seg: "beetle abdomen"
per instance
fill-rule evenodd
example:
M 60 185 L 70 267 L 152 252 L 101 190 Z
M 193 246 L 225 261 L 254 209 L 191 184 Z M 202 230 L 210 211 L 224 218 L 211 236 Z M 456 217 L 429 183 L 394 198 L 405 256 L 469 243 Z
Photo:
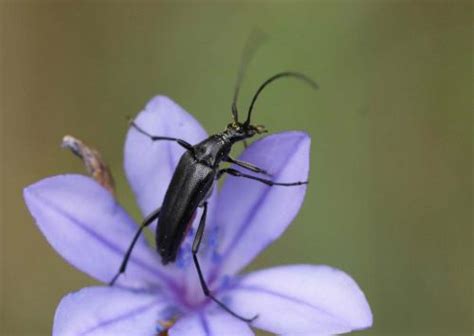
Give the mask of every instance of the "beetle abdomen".
M 166 248 L 166 246 L 160 247 L 158 244 L 159 253 L 161 257 L 161 261 L 163 265 L 174 262 L 176 261 L 178 250 L 192 225 L 196 216 L 197 211 L 195 211 L 191 218 L 188 222 L 181 236 L 176 238 L 179 242 L 176 249 L 170 248 Z
M 175 261 L 180 247 L 187 232 L 191 226 L 195 217 L 197 208 L 204 200 L 213 184 L 215 173 L 211 168 L 206 165 L 196 162 L 191 153 L 187 152 L 181 157 L 164 198 L 157 227 L 156 240 L 157 250 L 161 257 L 163 265 Z

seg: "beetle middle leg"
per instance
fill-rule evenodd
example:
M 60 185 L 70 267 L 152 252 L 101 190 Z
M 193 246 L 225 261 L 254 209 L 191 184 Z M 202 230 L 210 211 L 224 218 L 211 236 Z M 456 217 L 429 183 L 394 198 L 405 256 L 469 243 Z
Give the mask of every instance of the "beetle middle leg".
M 245 318 L 241 316 L 233 311 L 222 302 L 215 297 L 210 291 L 207 285 L 203 275 L 201 269 L 197 256 L 202 239 L 205 227 L 205 223 L 207 214 L 207 201 L 202 206 L 204 208 L 196 234 L 193 242 L 192 249 L 193 260 L 198 273 L 200 283 L 205 296 L 209 298 L 216 303 L 223 309 L 235 317 L 245 322 L 250 323 L 256 319 L 259 316 L 257 315 L 251 318 Z
M 269 186 L 296 186 L 308 184 L 308 181 L 304 181 L 290 182 L 287 183 L 283 182 L 274 182 L 274 181 L 247 174 L 241 172 L 235 169 L 231 168 L 225 168 L 220 170 L 219 170 L 217 174 L 217 179 L 221 177 L 222 175 L 226 173 L 233 176 L 246 178 L 258 181 L 265 184 Z
M 243 161 L 235 159 L 229 156 L 227 156 L 227 158 L 223 160 L 230 163 L 232 163 L 241 167 L 257 173 L 260 173 L 268 176 L 272 176 L 268 172 L 263 169 L 256 166 L 248 162 Z
M 133 249 L 138 239 L 144 228 L 148 226 L 156 220 L 159 216 L 161 208 L 158 208 L 145 218 L 142 223 L 135 235 L 129 247 L 126 252 L 118 272 L 109 283 L 109 287 L 113 285 L 121 274 L 125 272 L 127 265 Z

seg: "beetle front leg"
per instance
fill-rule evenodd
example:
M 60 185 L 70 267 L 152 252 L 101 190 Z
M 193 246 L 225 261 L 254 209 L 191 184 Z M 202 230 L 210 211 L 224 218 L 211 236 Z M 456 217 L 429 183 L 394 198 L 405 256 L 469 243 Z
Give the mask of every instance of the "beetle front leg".
M 219 170 L 217 174 L 217 179 L 221 177 L 224 173 L 226 173 L 233 176 L 246 178 L 258 181 L 265 184 L 269 186 L 298 186 L 308 184 L 308 181 L 304 181 L 290 182 L 287 183 L 283 182 L 276 182 L 266 179 L 265 179 L 255 176 L 243 173 L 235 169 L 231 168 L 226 168 Z
M 145 131 L 132 120 L 131 122 L 130 120 L 130 125 L 142 134 L 148 137 L 153 141 L 158 141 L 162 140 L 169 141 L 174 141 L 176 142 L 187 150 L 189 151 L 193 151 L 193 149 L 192 145 L 185 141 L 185 140 L 177 138 L 164 136 L 158 136 L 152 135 Z
M 158 209 L 154 211 L 144 219 L 140 227 L 136 233 L 129 247 L 126 252 L 118 272 L 117 273 L 109 283 L 109 286 L 115 285 L 114 284 L 120 275 L 125 272 L 132 251 L 140 235 L 144 228 L 148 226 L 155 220 L 159 217 L 159 215 L 161 208 L 158 208 Z
M 216 303 L 223 309 L 235 317 L 245 322 L 250 323 L 255 320 L 259 316 L 257 315 L 250 319 L 242 317 L 233 311 L 223 303 L 215 297 L 213 295 L 210 291 L 203 276 L 202 272 L 197 256 L 202 239 L 205 227 L 205 223 L 207 214 L 207 201 L 202 206 L 204 208 L 195 237 L 193 242 L 192 249 L 193 260 L 198 273 L 200 283 L 205 296 L 209 298 Z
M 223 160 L 226 162 L 232 163 L 241 167 L 257 173 L 260 173 L 268 176 L 272 176 L 268 172 L 263 169 L 256 166 L 248 162 L 243 161 L 235 159 L 229 156 Z

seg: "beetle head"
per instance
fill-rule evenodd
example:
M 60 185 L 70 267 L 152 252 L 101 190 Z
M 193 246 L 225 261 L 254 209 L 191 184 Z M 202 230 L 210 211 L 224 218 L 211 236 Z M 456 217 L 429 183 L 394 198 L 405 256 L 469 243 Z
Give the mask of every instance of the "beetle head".
M 234 142 L 242 140 L 253 137 L 255 135 L 262 134 L 268 132 L 263 125 L 254 125 L 243 123 L 237 122 L 233 122 L 228 124 L 226 130 L 229 135 L 233 140 Z

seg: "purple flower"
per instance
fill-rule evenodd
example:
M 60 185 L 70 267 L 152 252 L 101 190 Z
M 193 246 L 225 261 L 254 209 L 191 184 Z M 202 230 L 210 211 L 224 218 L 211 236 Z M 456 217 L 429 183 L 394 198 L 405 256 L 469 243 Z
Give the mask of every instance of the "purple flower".
M 238 314 L 250 318 L 258 314 L 251 326 L 279 334 L 304 336 L 341 333 L 369 327 L 372 323 L 372 315 L 365 296 L 354 281 L 342 271 L 326 266 L 302 265 L 281 266 L 239 276 L 235 275 L 252 261 L 263 249 L 281 235 L 296 215 L 303 201 L 306 187 L 270 187 L 252 180 L 228 176 L 219 192 L 210 196 L 206 231 L 199 255 L 200 262 L 210 288 L 216 296 Z M 156 251 L 141 237 L 132 254 L 126 273 L 120 276 L 115 286 L 88 287 L 64 297 L 57 308 L 53 330 L 53 335 L 155 335 L 167 327 L 170 336 L 231 335 L 253 335 L 250 326 L 226 312 L 203 295 L 190 253 L 195 229 L 191 229 L 183 243 L 176 263 L 163 266 Z M 27 206 L 47 240 L 68 262 L 101 282 L 108 283 L 115 274 L 137 228 L 136 224 L 111 194 L 89 177 L 69 174 L 47 178 L 25 188 L 24 195 Z M 125 170 L 143 215 L 147 215 L 160 206 L 170 179 L 183 150 L 178 144 L 165 141 L 153 142 L 132 128 L 128 132 L 125 147 Z M 310 139 L 305 133 L 291 131 L 268 136 L 253 143 L 239 158 L 265 168 L 276 181 L 303 181 L 308 177 Z M 179 137 L 193 144 L 207 137 L 206 133 L 199 123 L 170 99 L 160 96 L 153 98 L 136 119 L 136 123 L 152 134 Z

